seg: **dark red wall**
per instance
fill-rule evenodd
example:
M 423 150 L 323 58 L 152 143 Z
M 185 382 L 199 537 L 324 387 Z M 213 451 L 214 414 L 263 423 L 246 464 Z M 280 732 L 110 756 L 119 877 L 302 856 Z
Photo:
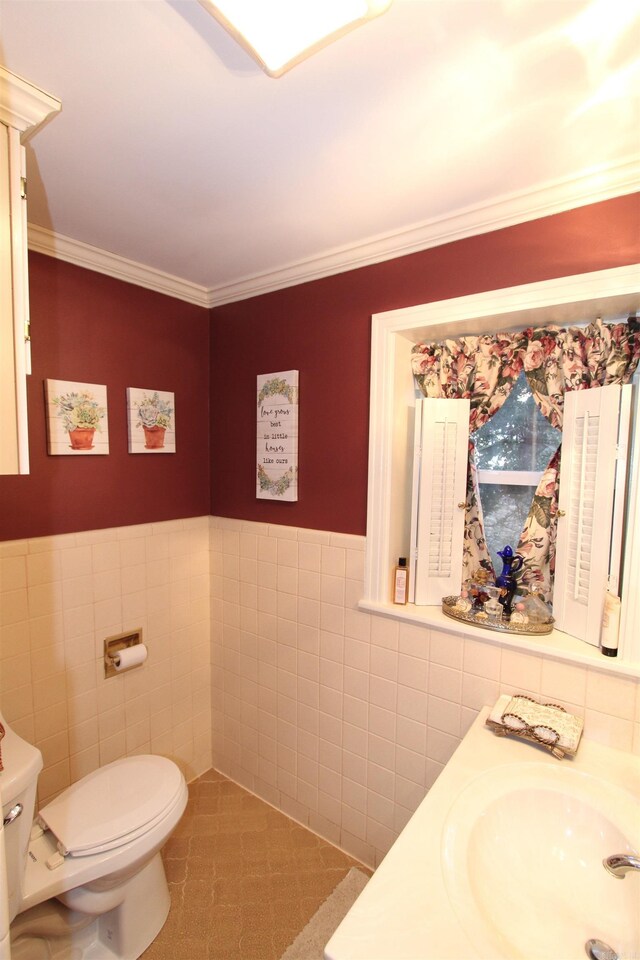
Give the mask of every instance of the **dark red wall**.
M 640 261 L 640 193 L 437 247 L 430 250 L 213 309 L 212 314 L 211 349 L 211 512 L 215 515 L 363 535 L 366 525 L 370 342 L 370 318 L 373 313 L 520 284 L 615 267 Z M 299 453 L 299 501 L 293 504 L 255 499 L 255 399 L 257 374 L 291 370 L 300 370 Z
M 219 308 L 209 313 L 204 309 L 37 254 L 30 257 L 34 371 L 29 383 L 31 475 L 23 477 L 0 477 L 0 541 L 208 514 L 360 534 L 365 533 L 366 507 L 371 313 L 507 286 L 627 264 L 640 261 L 640 195 L 636 194 L 487 234 Z M 292 505 L 255 499 L 255 375 L 290 369 L 300 369 L 300 500 Z M 110 453 L 108 457 L 47 456 L 43 387 L 44 378 L 103 383 L 108 386 Z M 126 386 L 172 390 L 176 395 L 177 454 L 153 456 L 127 453 Z M 210 450 L 207 431 L 209 395 L 211 400 Z
M 28 382 L 29 429 L 31 468 L 30 476 L 0 477 L 0 541 L 209 514 L 209 321 L 208 310 L 41 255 L 30 254 L 30 278 L 33 373 Z M 109 456 L 51 456 L 47 455 L 43 379 L 59 379 L 108 385 Z M 126 392 L 129 386 L 174 391 L 176 402 L 177 453 L 158 455 L 128 454 Z

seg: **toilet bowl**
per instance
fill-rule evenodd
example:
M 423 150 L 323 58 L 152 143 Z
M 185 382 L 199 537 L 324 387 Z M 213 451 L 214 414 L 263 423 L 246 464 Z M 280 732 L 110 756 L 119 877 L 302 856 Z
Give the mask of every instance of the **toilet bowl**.
M 6 732 L 1 744 L 4 769 L 0 774 L 0 788 L 4 821 L 12 957 L 16 960 L 63 960 L 136 960 L 156 936 L 166 919 L 171 901 L 159 851 L 182 816 L 187 800 L 187 787 L 180 769 L 165 757 L 145 755 L 116 760 L 78 781 L 41 809 L 33 822 L 38 774 L 42 768 L 41 752 L 17 736 L 0 717 Z

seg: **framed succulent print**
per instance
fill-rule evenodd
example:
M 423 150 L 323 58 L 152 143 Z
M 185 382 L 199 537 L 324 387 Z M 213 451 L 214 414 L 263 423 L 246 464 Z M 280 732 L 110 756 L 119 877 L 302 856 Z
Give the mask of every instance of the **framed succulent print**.
M 173 392 L 129 387 L 127 391 L 128 431 L 128 449 L 130 453 L 156 454 L 176 452 L 175 405 L 175 396 Z
M 45 393 L 47 428 L 47 447 L 49 455 L 72 455 L 76 456 L 105 455 L 109 453 L 108 415 L 107 408 L 107 389 L 104 385 L 48 379 L 45 382 Z

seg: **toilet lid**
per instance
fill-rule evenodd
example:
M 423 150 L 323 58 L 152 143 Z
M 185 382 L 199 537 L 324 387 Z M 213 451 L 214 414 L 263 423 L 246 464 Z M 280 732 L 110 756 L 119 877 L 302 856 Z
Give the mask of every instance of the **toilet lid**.
M 103 852 L 126 843 L 151 829 L 174 803 L 181 792 L 183 776 L 176 764 L 164 757 L 145 755 L 117 760 L 93 772 L 67 789 L 39 812 L 39 818 L 57 838 L 61 853 L 81 856 Z

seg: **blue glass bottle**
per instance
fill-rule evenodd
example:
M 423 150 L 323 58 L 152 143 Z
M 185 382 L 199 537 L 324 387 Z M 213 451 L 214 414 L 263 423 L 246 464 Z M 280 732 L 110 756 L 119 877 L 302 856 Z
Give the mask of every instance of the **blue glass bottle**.
M 520 570 L 524 562 L 524 558 L 519 554 L 514 554 L 511 545 L 506 545 L 502 551 L 498 551 L 498 556 L 502 558 L 503 566 L 502 571 L 495 581 L 497 587 L 501 587 L 501 594 L 499 600 L 503 607 L 505 618 L 509 619 L 512 612 L 512 605 L 517 587 L 517 582 L 515 574 Z

